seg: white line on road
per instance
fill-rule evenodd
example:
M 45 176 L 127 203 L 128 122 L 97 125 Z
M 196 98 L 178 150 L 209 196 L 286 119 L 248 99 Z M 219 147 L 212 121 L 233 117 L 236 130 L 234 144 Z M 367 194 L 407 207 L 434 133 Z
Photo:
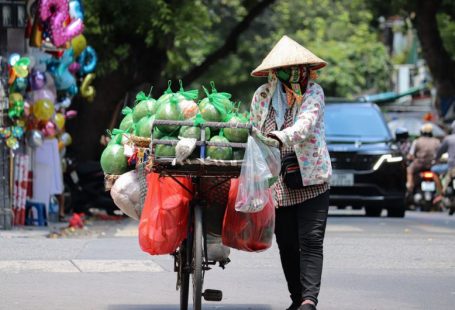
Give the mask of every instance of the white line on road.
M 150 260 L 97 260 L 79 259 L 77 260 L 10 260 L 0 261 L 0 273 L 11 273 L 34 272 L 61 273 L 73 273 L 77 272 L 92 273 L 97 272 L 101 273 L 110 272 L 161 272 L 165 270 L 162 267 L 156 263 Z

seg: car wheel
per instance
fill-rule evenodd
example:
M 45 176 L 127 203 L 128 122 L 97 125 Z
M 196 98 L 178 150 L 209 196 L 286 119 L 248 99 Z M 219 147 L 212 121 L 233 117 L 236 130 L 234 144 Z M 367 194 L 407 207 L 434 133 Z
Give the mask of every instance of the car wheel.
M 365 207 L 365 210 L 366 216 L 371 217 L 379 217 L 381 215 L 382 209 L 381 207 Z

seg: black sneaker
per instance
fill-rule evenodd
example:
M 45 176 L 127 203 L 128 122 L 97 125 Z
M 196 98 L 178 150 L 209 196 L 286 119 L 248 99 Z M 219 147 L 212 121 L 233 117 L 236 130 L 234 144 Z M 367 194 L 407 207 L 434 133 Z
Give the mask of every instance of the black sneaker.
M 302 302 L 292 302 L 292 303 L 289 308 L 285 309 L 288 310 L 299 310 Z

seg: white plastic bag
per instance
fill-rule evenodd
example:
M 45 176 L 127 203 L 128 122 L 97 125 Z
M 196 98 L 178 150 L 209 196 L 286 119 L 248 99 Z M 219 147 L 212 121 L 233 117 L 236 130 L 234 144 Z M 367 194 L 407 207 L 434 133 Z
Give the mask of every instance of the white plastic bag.
M 269 201 L 270 197 L 269 190 L 269 180 L 274 177 L 278 176 L 280 169 L 280 154 L 279 150 L 268 146 L 251 136 L 249 136 L 240 175 L 238 191 L 235 206 L 236 211 L 248 213 L 253 213 L 261 211 Z
M 123 174 L 117 179 L 110 191 L 112 197 L 114 202 L 119 209 L 127 215 L 135 220 L 139 220 L 141 215 L 143 205 L 140 204 L 140 186 L 137 173 L 133 170 Z

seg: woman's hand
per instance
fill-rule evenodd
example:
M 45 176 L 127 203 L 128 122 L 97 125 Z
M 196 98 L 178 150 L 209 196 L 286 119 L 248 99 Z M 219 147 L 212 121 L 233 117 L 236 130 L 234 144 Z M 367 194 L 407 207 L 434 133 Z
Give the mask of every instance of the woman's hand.
M 271 133 L 270 132 L 267 136 L 267 137 L 275 140 L 279 143 L 279 147 L 282 148 L 283 144 L 283 143 L 275 134 Z

